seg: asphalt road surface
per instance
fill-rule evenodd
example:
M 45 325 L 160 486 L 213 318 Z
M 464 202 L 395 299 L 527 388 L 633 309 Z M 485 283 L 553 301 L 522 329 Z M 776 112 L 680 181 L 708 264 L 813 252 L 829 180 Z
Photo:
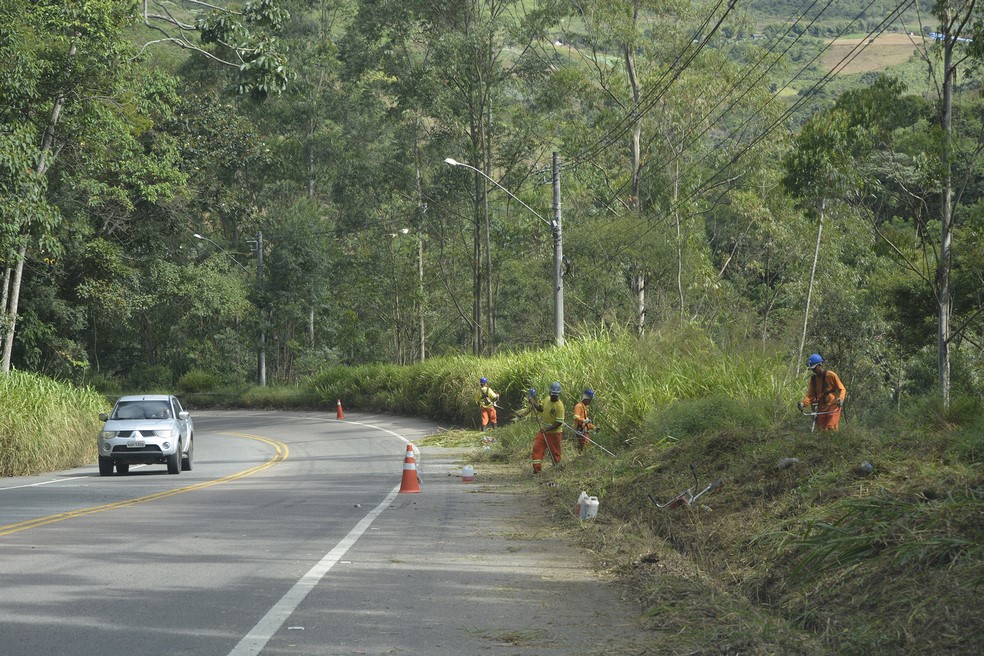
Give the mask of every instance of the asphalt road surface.
M 352 413 L 340 422 L 332 414 L 265 412 L 195 412 L 195 469 L 169 476 L 164 465 L 133 467 L 127 476 L 100 477 L 95 465 L 41 476 L 0 479 L 0 653 L 4 656 L 146 656 L 188 654 L 197 656 L 399 654 L 442 655 L 573 655 L 658 653 L 636 623 L 637 610 L 619 599 L 616 589 L 596 578 L 585 558 L 559 538 L 537 529 L 535 500 L 481 481 L 462 483 L 454 453 L 424 447 L 420 459 L 420 494 L 399 494 L 406 444 L 435 432 L 435 425 L 422 420 Z

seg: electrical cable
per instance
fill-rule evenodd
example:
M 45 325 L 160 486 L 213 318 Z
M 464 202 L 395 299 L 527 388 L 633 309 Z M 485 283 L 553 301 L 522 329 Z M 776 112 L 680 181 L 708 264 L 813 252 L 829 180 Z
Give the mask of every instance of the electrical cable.
M 837 73 L 848 65 L 870 45 L 877 36 L 884 32 L 888 23 L 894 20 L 896 14 L 900 14 L 907 10 L 914 0 L 904 0 L 883 20 L 827 73 L 818 80 L 802 97 L 747 144 L 731 157 L 729 161 L 719 168 L 684 198 L 678 201 L 663 214 L 667 217 L 694 198 L 710 189 L 714 180 L 733 165 L 753 147 L 771 133 L 790 116 L 818 90 L 826 86 Z M 655 229 L 665 220 L 649 221 L 645 230 L 632 236 L 633 243 Z M 797 77 L 810 66 L 827 50 L 826 46 L 798 73 Z M 845 29 L 858 20 L 874 1 L 865 8 Z M 715 206 L 727 191 L 726 188 L 716 199 Z M 616 249 L 617 254 L 627 250 L 628 245 Z M 588 272 L 600 270 L 600 266 L 587 269 Z M 768 103 L 755 113 L 757 114 L 764 110 Z M 703 161 L 706 156 L 691 167 Z M 618 193 L 627 185 L 623 184 Z M 747 120 L 740 127 L 747 125 Z M 776 93 L 769 102 L 775 99 Z
M 591 159 L 608 147 L 613 145 L 637 122 L 650 111 L 691 63 L 716 33 L 727 17 L 735 7 L 736 0 L 729 0 L 728 8 L 703 40 L 700 36 L 725 0 L 719 0 L 695 33 L 694 37 L 662 73 L 650 89 L 630 110 L 594 142 L 572 158 L 572 166 L 576 166 L 577 162 Z M 693 44 L 699 40 L 698 47 L 677 70 L 677 65 L 687 54 Z M 661 87 L 668 76 L 671 78 Z
M 729 90 L 722 95 L 722 99 L 717 102 L 711 110 L 712 111 L 721 104 L 728 95 L 757 67 L 759 63 L 775 51 L 775 49 L 793 29 L 820 0 L 813 0 L 808 7 L 801 12 L 799 16 L 789 24 L 785 32 L 773 41 L 773 42 L 759 58 L 755 63 L 745 69 L 745 73 L 733 84 Z M 760 76 L 756 80 L 756 82 L 771 70 L 781 59 L 809 30 L 830 6 L 834 0 L 828 0 L 826 5 L 813 18 L 810 22 L 795 38 L 786 48 Z M 563 169 L 575 168 L 579 163 L 588 158 L 583 154 L 578 154 L 573 156 L 569 162 L 563 165 Z M 754 88 L 754 82 L 728 109 L 730 110 L 743 97 Z M 656 100 L 660 99 L 665 95 L 666 89 L 662 90 Z M 696 124 L 708 118 L 710 114 L 706 114 L 699 121 L 695 121 Z M 652 109 L 655 103 L 650 103 L 647 111 Z M 728 111 L 729 110 L 725 110 L 722 115 Z

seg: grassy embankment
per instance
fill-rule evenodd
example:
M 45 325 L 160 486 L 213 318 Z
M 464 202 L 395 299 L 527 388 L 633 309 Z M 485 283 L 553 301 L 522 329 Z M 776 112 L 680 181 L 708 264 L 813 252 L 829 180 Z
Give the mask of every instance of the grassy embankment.
M 793 406 L 805 385 L 805 371 L 789 376 L 786 359 L 774 352 L 724 350 L 696 330 L 672 330 L 645 338 L 585 339 L 559 349 L 486 357 L 437 358 L 410 368 L 384 365 L 328 369 L 301 388 L 252 388 L 240 400 L 251 407 L 332 407 L 341 398 L 347 409 L 429 416 L 475 427 L 477 379 L 485 374 L 503 397 L 498 440 L 490 451 L 479 450 L 480 434 L 474 430 L 450 431 L 432 439 L 444 443 L 476 446 L 474 461 L 483 480 L 521 481 L 549 500 L 554 524 L 574 533 L 602 566 L 631 584 L 654 632 L 654 653 L 840 654 L 977 654 L 982 648 L 984 569 L 984 421 L 978 400 L 958 400 L 945 416 L 931 401 L 909 403 L 906 413 L 869 413 L 868 426 L 851 420 L 837 433 L 813 434 Z M 19 374 L 4 381 L 0 459 L 9 474 L 94 461 L 95 416 L 104 406 L 103 398 Z M 590 385 L 599 393 L 592 411 L 602 430 L 595 437 L 615 458 L 594 447 L 579 456 L 566 440 L 564 463 L 533 479 L 528 460 L 534 425 L 527 420 L 508 425 L 509 410 L 520 408 L 530 385 L 542 391 L 553 380 L 561 381 L 569 410 L 581 389 Z M 692 484 L 688 466 L 694 463 L 705 482 L 721 476 L 725 484 L 692 507 L 659 510 L 647 495 L 664 502 Z M 580 523 L 572 510 L 581 489 L 601 498 L 598 519 Z M 8 465 L 11 454 L 34 469 Z M 874 466 L 870 475 L 858 468 L 865 459 Z M 546 530 L 534 517 L 530 531 Z
M 583 340 L 561 349 L 487 358 L 442 358 L 412 367 L 379 366 L 328 370 L 312 382 L 328 406 L 343 398 L 347 407 L 426 415 L 475 426 L 477 377 L 488 376 L 504 408 L 519 409 L 528 386 L 543 391 L 552 379 L 563 382 L 567 407 L 572 408 L 579 390 L 591 385 L 598 393 L 594 411 L 601 427 L 596 439 L 615 454 L 614 459 L 595 447 L 578 456 L 567 439 L 564 466 L 548 468 L 538 480 L 530 476 L 528 458 L 535 423 L 506 424 L 510 412 L 502 410 L 496 445 L 489 451 L 476 451 L 474 463 L 485 476 L 528 481 L 551 501 L 555 520 L 575 532 L 602 565 L 630 583 L 647 614 L 658 653 L 911 654 L 974 654 L 983 648 L 984 604 L 984 481 L 981 474 L 984 422 L 977 401 L 959 401 L 945 418 L 931 401 L 911 405 L 907 415 L 886 413 L 870 427 L 846 421 L 839 433 L 810 434 L 809 424 L 793 407 L 806 385 L 805 371 L 789 377 L 786 360 L 773 353 L 725 353 L 698 332 L 677 331 L 645 339 Z M 692 484 L 689 464 L 695 464 L 705 483 L 721 476 L 725 484 L 692 507 L 658 510 L 647 495 L 664 502 Z M 600 498 L 601 510 L 597 521 L 580 523 L 572 514 L 576 495 L 583 489 Z M 471 430 L 442 434 L 442 443 L 479 445 L 479 432 Z M 874 466 L 869 475 L 858 467 L 865 459 Z
M 110 409 L 103 396 L 91 390 L 81 390 L 73 386 L 28 373 L 14 372 L 0 378 L 0 476 L 26 475 L 96 463 L 96 436 L 100 426 L 98 414 Z

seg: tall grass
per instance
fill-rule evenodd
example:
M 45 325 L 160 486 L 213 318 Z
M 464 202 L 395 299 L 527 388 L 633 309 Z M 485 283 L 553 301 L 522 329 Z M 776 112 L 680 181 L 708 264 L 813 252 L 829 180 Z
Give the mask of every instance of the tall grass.
M 31 373 L 14 372 L 0 379 L 0 476 L 24 475 L 67 468 L 96 462 L 96 437 L 99 426 L 98 414 L 109 409 L 106 399 L 90 389 L 81 389 Z
M 750 352 L 724 352 L 697 328 L 656 332 L 642 340 L 630 335 L 599 334 L 572 341 L 563 347 L 545 350 L 501 354 L 487 358 L 460 356 L 437 358 L 412 366 L 370 365 L 353 368 L 334 367 L 322 371 L 311 380 L 314 395 L 331 406 L 339 398 L 346 408 L 359 408 L 444 418 L 466 426 L 476 426 L 479 378 L 485 376 L 500 395 L 500 424 L 523 405 L 527 390 L 532 387 L 544 394 L 553 380 L 563 384 L 562 398 L 571 408 L 584 389 L 593 388 L 597 394 L 593 412 L 605 435 L 634 436 L 653 421 L 653 414 L 679 401 L 717 397 L 743 400 L 756 399 L 790 403 L 800 395 L 799 385 L 784 378 L 785 364 L 779 356 Z

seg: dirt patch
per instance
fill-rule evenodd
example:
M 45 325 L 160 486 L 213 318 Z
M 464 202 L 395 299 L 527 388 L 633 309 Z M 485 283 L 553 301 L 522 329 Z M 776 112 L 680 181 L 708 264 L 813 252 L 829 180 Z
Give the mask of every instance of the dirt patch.
M 838 74 L 853 74 L 886 70 L 890 67 L 904 63 L 913 55 L 916 49 L 923 46 L 924 40 L 920 35 L 895 33 L 881 35 L 873 39 L 861 38 L 843 38 L 834 40 L 823 58 L 823 65 L 828 71 L 837 68 Z M 859 45 L 871 41 L 862 49 L 858 49 Z

